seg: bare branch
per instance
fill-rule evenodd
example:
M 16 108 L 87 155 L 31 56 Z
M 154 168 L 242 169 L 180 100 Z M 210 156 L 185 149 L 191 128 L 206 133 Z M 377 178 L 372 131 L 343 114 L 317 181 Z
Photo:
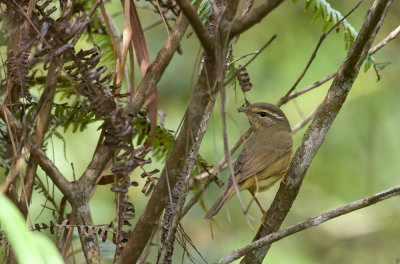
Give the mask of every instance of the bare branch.
M 400 32 L 400 26 L 399 26 L 394 30 L 383 40 L 374 47 L 375 48 L 370 49 L 370 53 L 371 55 L 375 53 L 381 49 L 381 48 L 387 44 L 392 40 L 397 37 L 397 36 Z
M 51 116 L 51 110 L 53 105 L 54 97 L 58 79 L 60 75 L 61 65 L 58 58 L 54 57 L 51 60 L 50 65 L 45 84 L 43 92 L 41 96 L 38 104 L 37 119 L 33 138 L 37 143 L 42 142 L 45 136 L 46 131 L 50 122 Z M 36 160 L 34 160 L 33 156 L 30 156 L 26 170 L 26 174 L 24 183 L 26 186 L 26 191 L 21 194 L 20 201 L 19 203 L 23 213 L 26 215 L 31 197 L 38 164 Z
M 262 46 L 258 51 L 254 52 L 254 54 L 252 58 L 241 67 L 245 68 L 256 59 L 259 54 L 264 50 L 276 39 L 277 35 L 275 34 L 274 34 L 267 43 Z M 224 85 L 226 85 L 235 78 L 236 78 L 236 75 L 234 75 L 226 81 L 225 80 Z
M 171 196 L 172 196 L 173 201 L 169 202 L 164 216 L 162 237 L 159 249 L 159 256 L 158 263 L 160 264 L 171 263 L 172 259 L 173 247 L 175 240 L 176 229 L 182 216 L 182 210 L 188 190 L 190 178 L 200 145 L 203 137 L 206 131 L 208 121 L 213 110 L 216 99 L 215 95 L 211 100 L 202 118 L 198 133 L 195 137 L 193 145 L 189 155 L 186 159 L 184 167 L 179 178 L 178 182 L 175 186 Z
M 320 105 L 315 109 L 306 117 L 294 126 L 292 128 L 292 134 L 295 134 L 297 132 L 311 121 L 312 118 L 314 117 L 318 110 L 320 106 Z
M 267 0 L 265 2 L 256 8 L 255 8 L 245 16 L 244 17 L 235 19 L 234 23 L 232 27 L 231 34 L 230 33 L 231 38 L 245 31 L 257 23 L 261 22 L 262 19 L 280 4 L 284 1 L 282 0 L 271 0 L 267 1 Z
M 160 79 L 166 68 L 169 64 L 175 52 L 179 46 L 179 44 L 188 26 L 188 21 L 182 13 L 178 18 L 174 26 L 171 30 L 170 34 L 164 43 L 162 47 L 154 61 L 149 67 L 146 72 L 135 93 L 129 100 L 126 107 L 125 112 L 126 115 L 131 115 L 135 116 L 137 114 L 147 98 L 151 93 L 157 83 Z
M 295 225 L 289 227 L 283 230 L 278 231 L 263 237 L 244 247 L 233 251 L 227 256 L 217 261 L 216 264 L 224 264 L 229 263 L 240 258 L 244 255 L 256 249 L 280 240 L 291 235 L 312 227 L 317 226 L 325 222 L 335 218 L 369 206 L 377 203 L 392 197 L 400 195 L 400 185 L 394 187 L 373 195 L 364 198 L 353 202 L 348 204 L 318 215 L 312 217 Z
M 363 0 L 360 0 L 346 15 L 331 27 L 328 31 L 323 33 L 320 38 L 312 54 L 303 71 L 295 82 L 283 98 L 288 97 L 296 88 L 299 83 L 303 78 L 314 60 L 319 49 L 322 43 L 331 32 L 339 25 L 352 13 L 358 8 L 362 1 Z M 283 103 L 279 102 L 278 103 L 277 105 L 281 105 Z
M 340 67 L 324 101 L 304 136 L 301 144 L 297 150 L 293 158 L 284 182 L 282 182 L 273 202 L 267 212 L 265 226 L 261 226 L 254 240 L 277 231 L 288 213 L 297 195 L 308 168 L 317 152 L 324 140 L 334 120 L 341 108 L 358 74 L 360 68 L 375 37 L 392 2 L 391 0 L 377 0 L 370 9 L 363 25 L 354 43 L 350 49 L 344 61 Z M 261 263 L 269 249 L 270 244 L 247 254 L 241 263 Z
M 202 22 L 196 11 L 190 4 L 188 0 L 176 0 L 177 3 L 181 9 L 183 14 L 184 14 L 189 21 L 192 27 L 200 41 L 200 42 L 204 49 L 206 53 L 212 54 L 214 50 L 214 45 L 212 40 L 207 30 L 202 23 Z
M 335 72 L 331 74 L 298 91 L 293 92 L 287 96 L 282 96 L 276 104 L 278 106 L 280 106 L 297 97 L 313 89 L 334 78 L 337 73 L 338 72 Z M 388 36 L 375 46 L 369 50 L 370 55 L 373 55 L 392 40 L 397 37 L 397 36 L 400 32 L 400 26 L 399 26 L 388 35 Z
M 286 95 L 280 98 L 278 102 L 275 104 L 278 106 L 280 106 L 297 97 L 315 88 L 320 86 L 326 82 L 332 79 L 336 76 L 337 72 L 335 72 L 327 76 L 300 90 L 292 93 L 286 96 Z

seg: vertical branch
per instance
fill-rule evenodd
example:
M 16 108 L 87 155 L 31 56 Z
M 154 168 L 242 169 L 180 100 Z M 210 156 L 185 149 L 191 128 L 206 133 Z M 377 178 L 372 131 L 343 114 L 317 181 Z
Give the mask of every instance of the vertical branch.
M 316 115 L 304 136 L 301 144 L 297 150 L 294 156 L 287 173 L 285 182 L 281 182 L 281 184 L 277 194 L 267 213 L 266 218 L 265 226 L 261 226 L 254 240 L 256 240 L 279 229 L 279 228 L 290 209 L 298 193 L 308 168 L 327 134 L 329 129 L 345 101 L 354 81 L 358 74 L 360 68 L 375 37 L 392 2 L 391 0 L 376 0 L 369 10 L 363 25 L 354 43 L 350 49 L 335 78 L 321 106 L 318 110 Z M 269 249 L 271 244 L 253 251 L 245 256 L 241 263 L 261 263 Z
M 38 144 L 43 141 L 46 132 L 49 124 L 50 123 L 51 113 L 57 82 L 60 75 L 61 67 L 60 61 L 57 57 L 53 57 L 51 60 L 49 69 L 46 80 L 45 86 L 41 97 L 38 104 L 37 120 L 33 137 L 36 143 Z M 26 171 L 26 175 L 24 184 L 26 185 L 25 191 L 21 195 L 20 201 L 19 201 L 22 212 L 26 216 L 33 189 L 34 181 L 36 174 L 38 162 L 32 156 L 29 157 L 28 165 Z
M 177 183 L 176 183 L 171 195 L 172 202 L 170 201 L 167 205 L 164 216 L 163 223 L 163 230 L 159 250 L 158 263 L 171 263 L 172 261 L 173 248 L 175 239 L 176 230 L 180 219 L 181 219 L 183 207 L 189 188 L 189 181 L 197 156 L 198 151 L 204 135 L 206 131 L 208 121 L 214 108 L 216 98 L 214 95 L 211 99 L 206 111 L 203 116 L 198 133 L 194 140 L 193 146 L 187 158 L 183 169 Z
M 92 229 L 88 228 L 86 230 L 85 226 L 93 226 L 93 222 L 90 209 L 89 202 L 89 192 L 85 191 L 85 186 L 80 185 L 75 182 L 73 187 L 73 191 L 74 195 L 73 199 L 69 199 L 72 207 L 72 214 L 78 229 L 78 231 L 82 247 L 87 263 L 96 264 L 103 263 L 100 251 L 97 235 Z

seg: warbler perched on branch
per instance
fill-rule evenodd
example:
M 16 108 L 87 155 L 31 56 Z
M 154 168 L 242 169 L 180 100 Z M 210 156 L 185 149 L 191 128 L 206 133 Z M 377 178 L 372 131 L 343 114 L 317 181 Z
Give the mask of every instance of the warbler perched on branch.
M 262 207 L 256 197 L 256 192 L 267 190 L 277 181 L 285 176 L 293 151 L 293 141 L 290 125 L 284 113 L 277 106 L 267 103 L 255 103 L 245 107 L 239 108 L 238 111 L 245 113 L 249 120 L 252 128 L 254 132 L 245 143 L 241 152 L 234 165 L 235 180 L 240 191 L 247 189 L 251 193 L 264 216 L 266 212 Z M 227 188 L 222 195 L 209 210 L 204 219 L 209 219 L 213 218 L 235 193 L 235 188 L 230 177 Z

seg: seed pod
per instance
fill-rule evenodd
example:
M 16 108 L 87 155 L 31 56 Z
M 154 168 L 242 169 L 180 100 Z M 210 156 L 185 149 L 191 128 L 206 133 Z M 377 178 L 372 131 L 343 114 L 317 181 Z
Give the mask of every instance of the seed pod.
M 236 75 L 240 85 L 243 92 L 247 92 L 251 90 L 252 86 L 252 84 L 250 81 L 250 77 L 245 67 L 244 67 L 240 65 L 236 68 Z

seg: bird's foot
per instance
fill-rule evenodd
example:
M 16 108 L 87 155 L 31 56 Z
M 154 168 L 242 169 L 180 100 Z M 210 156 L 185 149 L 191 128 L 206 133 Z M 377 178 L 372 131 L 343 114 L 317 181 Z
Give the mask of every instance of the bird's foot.
M 266 221 L 267 211 L 264 211 L 263 214 L 261 221 L 261 223 L 266 229 L 267 225 L 266 227 Z

